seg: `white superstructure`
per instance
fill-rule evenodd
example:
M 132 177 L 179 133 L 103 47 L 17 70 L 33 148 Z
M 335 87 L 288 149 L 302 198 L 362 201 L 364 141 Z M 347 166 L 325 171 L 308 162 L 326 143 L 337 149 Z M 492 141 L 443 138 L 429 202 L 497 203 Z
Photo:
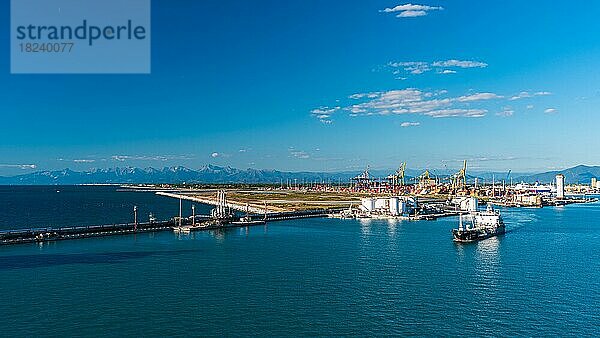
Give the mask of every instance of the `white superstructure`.
M 564 199 L 565 193 L 565 176 L 561 174 L 557 174 L 559 175 L 556 175 L 556 197 L 559 199 Z
M 548 194 L 553 192 L 556 190 L 550 185 L 543 185 L 538 183 L 534 184 L 522 183 L 521 183 L 514 185 L 513 190 L 520 192 L 533 193 L 546 193 Z

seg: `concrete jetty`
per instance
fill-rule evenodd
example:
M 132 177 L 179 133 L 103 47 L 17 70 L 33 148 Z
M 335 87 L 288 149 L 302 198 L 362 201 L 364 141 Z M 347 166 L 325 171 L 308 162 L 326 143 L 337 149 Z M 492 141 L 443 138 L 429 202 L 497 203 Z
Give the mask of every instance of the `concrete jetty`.
M 80 239 L 98 237 L 167 231 L 171 231 L 179 227 L 180 223 L 178 217 L 169 220 L 140 223 L 110 224 L 105 225 L 47 228 L 16 229 L 0 231 L 0 245 L 4 245 L 47 242 L 65 240 Z M 338 210 L 322 209 L 320 210 L 297 211 L 287 212 L 275 212 L 267 214 L 265 218 L 256 218 L 265 221 L 261 224 L 225 221 L 213 219 L 206 220 L 207 216 L 201 215 L 197 215 L 197 220 L 193 223 L 191 217 L 181 218 L 181 226 L 188 226 L 195 224 L 190 230 L 195 231 L 220 230 L 261 225 L 267 222 L 281 221 L 297 219 L 325 217 L 330 213 Z
M 179 193 L 163 192 L 160 191 L 155 193 L 157 195 L 190 201 L 209 205 L 218 206 L 219 204 L 218 200 L 215 198 L 192 196 L 184 194 Z M 226 203 L 226 207 L 237 211 L 244 212 L 248 211 L 249 213 L 256 214 L 271 214 L 276 212 L 274 211 L 269 211 L 268 204 L 265 210 L 264 206 L 262 208 L 241 203 L 233 202 L 228 200 Z

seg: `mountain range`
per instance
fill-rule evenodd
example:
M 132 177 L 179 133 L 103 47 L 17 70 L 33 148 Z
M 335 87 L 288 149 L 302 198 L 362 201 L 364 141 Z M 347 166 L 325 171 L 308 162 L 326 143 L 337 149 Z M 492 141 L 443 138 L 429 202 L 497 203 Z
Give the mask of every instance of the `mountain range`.
M 592 178 L 600 178 L 600 166 L 593 166 L 579 165 L 574 167 L 562 170 L 552 171 L 518 177 L 514 182 L 520 181 L 532 183 L 534 182 L 547 183 L 552 183 L 555 179 L 556 175 L 561 174 L 565 175 L 565 182 L 569 184 L 590 184 Z
M 68 169 L 53 171 L 42 171 L 9 177 L 0 177 L 0 185 L 58 185 L 91 184 L 150 183 L 258 183 L 303 182 L 347 182 L 360 172 L 355 171 L 339 172 L 287 172 L 274 170 L 240 169 L 207 165 L 197 169 L 192 169 L 180 166 L 170 167 L 165 167 L 161 169 L 151 168 L 121 167 L 104 169 L 92 169 L 88 171 L 75 171 Z M 553 171 L 535 174 L 515 174 L 511 176 L 514 182 L 532 182 L 549 183 L 554 181 L 556 175 L 560 173 L 564 175 L 567 183 L 589 183 L 592 177 L 600 177 L 600 166 L 588 166 L 580 165 L 575 167 L 559 171 Z M 473 182 L 476 177 L 482 182 L 490 182 L 493 176 L 499 182 L 509 177 L 507 173 L 478 172 L 469 174 L 468 180 Z M 377 170 L 372 170 L 371 177 L 385 177 L 391 171 Z M 406 170 L 407 181 L 419 175 L 421 171 L 413 170 Z M 445 171 L 441 172 L 432 171 L 432 175 L 446 176 L 451 173 Z
M 296 180 L 300 182 L 305 181 L 336 181 L 340 180 L 347 181 L 356 174 L 354 173 L 282 172 L 283 171 L 250 169 L 242 170 L 236 168 L 208 165 L 195 170 L 181 166 L 167 167 L 161 169 L 151 168 L 121 167 L 102 169 L 93 169 L 81 172 L 68 169 L 53 171 L 42 171 L 9 177 L 0 177 L 0 185 L 58 185 L 91 184 L 145 183 L 277 183 Z

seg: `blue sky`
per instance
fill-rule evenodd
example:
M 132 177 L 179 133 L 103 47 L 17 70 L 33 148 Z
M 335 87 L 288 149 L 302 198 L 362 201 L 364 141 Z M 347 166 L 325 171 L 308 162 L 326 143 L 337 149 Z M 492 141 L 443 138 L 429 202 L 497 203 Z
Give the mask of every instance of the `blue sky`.
M 583 1 L 560 3 L 536 1 L 475 2 L 471 1 L 380 1 L 194 1 L 152 0 L 152 73 L 148 75 L 10 75 L 9 26 L 4 23 L 0 37 L 0 109 L 2 120 L 0 139 L 0 176 L 47 169 L 127 166 L 156 167 L 182 165 L 194 168 L 206 164 L 286 170 L 358 170 L 369 164 L 375 168 L 393 168 L 405 160 L 410 168 L 457 168 L 467 158 L 471 168 L 485 170 L 538 171 L 580 164 L 600 164 L 597 108 L 600 103 L 600 4 Z M 0 7 L 1 22 L 9 23 L 10 5 L 6 0 Z

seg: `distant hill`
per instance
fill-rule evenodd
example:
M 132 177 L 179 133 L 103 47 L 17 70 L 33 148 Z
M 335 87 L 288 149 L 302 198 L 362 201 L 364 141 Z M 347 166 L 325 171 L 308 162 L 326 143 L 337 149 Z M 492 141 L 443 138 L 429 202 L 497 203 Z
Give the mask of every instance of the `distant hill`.
M 43 171 L 10 177 L 0 177 L 0 185 L 52 185 L 134 183 L 195 183 L 277 183 L 295 179 L 299 183 L 303 181 L 330 181 L 335 182 L 339 180 L 345 182 L 357 174 L 353 172 L 327 173 L 311 172 L 284 172 L 273 170 L 264 170 L 250 169 L 242 170 L 229 167 L 223 167 L 208 165 L 196 170 L 180 166 L 166 167 L 161 169 L 149 168 L 142 169 L 133 167 L 101 169 L 94 169 L 87 171 L 79 172 L 68 169 L 57 171 Z
M 546 183 L 550 183 L 554 181 L 557 174 L 563 174 L 565 177 L 565 182 L 568 184 L 589 184 L 592 178 L 600 178 L 600 166 L 590 166 L 580 165 L 578 166 L 558 171 L 553 171 L 542 173 L 523 176 L 515 178 L 514 181 L 519 182 L 521 181 L 531 183 L 535 182 Z
M 181 166 L 165 167 L 161 169 L 126 167 L 122 168 L 94 169 L 80 172 L 67 169 L 55 171 L 42 171 L 9 177 L 0 177 L 0 185 L 52 185 L 97 184 L 184 183 L 277 183 L 295 180 L 299 183 L 304 182 L 347 182 L 361 171 L 333 172 L 287 172 L 274 170 L 240 169 L 207 165 L 197 169 L 192 169 Z M 592 177 L 600 177 L 600 166 L 594 167 L 581 165 L 573 168 L 536 174 L 512 174 L 513 182 L 535 182 L 548 183 L 552 182 L 557 174 L 561 173 L 565 175 L 567 183 L 589 183 Z M 477 177 L 480 183 L 490 183 L 494 177 L 497 183 L 507 178 L 508 172 L 469 172 L 467 179 L 472 184 Z M 405 182 L 414 182 L 413 178 L 421 174 L 423 170 L 407 169 Z M 394 170 L 370 170 L 371 177 L 384 178 Z M 454 172 L 446 170 L 430 170 L 432 176 L 441 177 L 447 177 Z

